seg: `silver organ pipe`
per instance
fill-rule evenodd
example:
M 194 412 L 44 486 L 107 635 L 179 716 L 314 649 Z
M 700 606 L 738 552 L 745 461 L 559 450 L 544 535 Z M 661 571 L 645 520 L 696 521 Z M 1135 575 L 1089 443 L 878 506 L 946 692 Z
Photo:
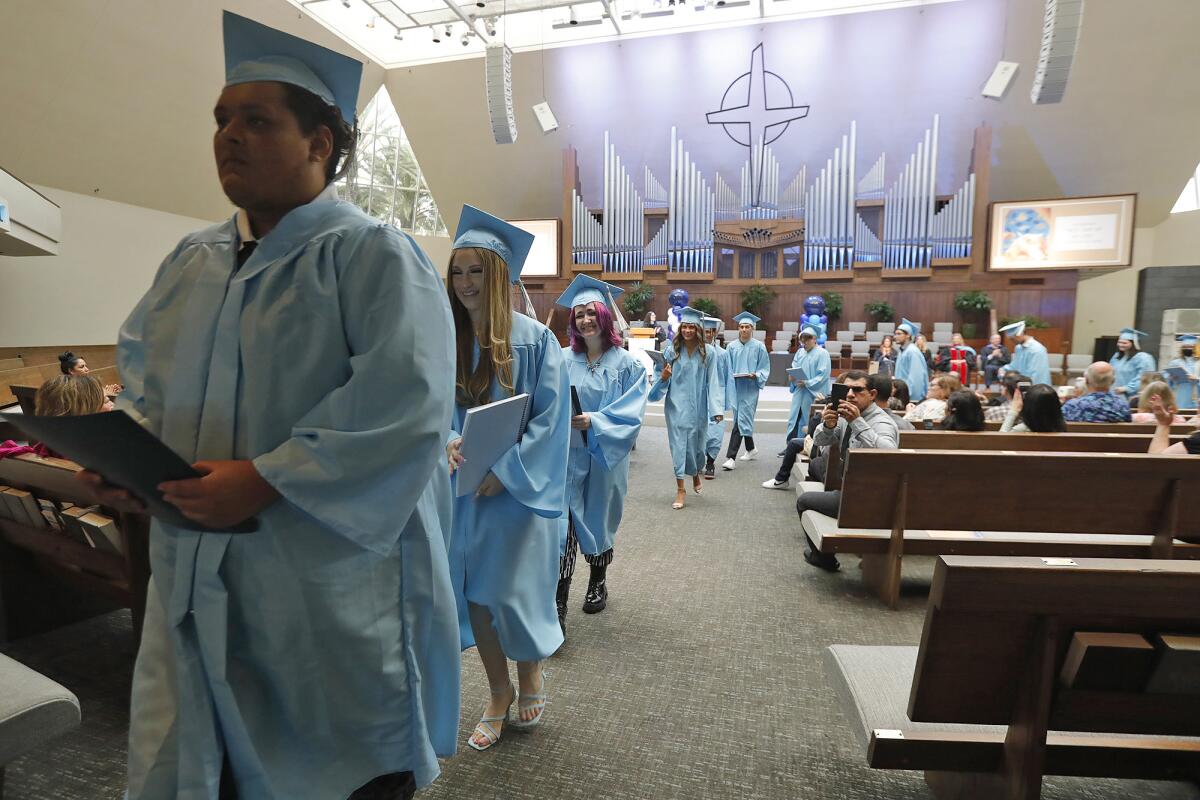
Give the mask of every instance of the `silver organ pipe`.
M 967 258 L 971 256 L 972 232 L 974 205 L 975 176 L 971 174 L 948 202 L 936 213 L 932 243 L 932 259 L 950 259 Z
M 741 207 L 738 197 L 719 173 L 715 177 L 716 219 L 725 222 L 734 221 L 740 218 Z
M 653 174 L 647 165 L 644 169 L 644 192 L 645 204 L 648 206 L 664 206 L 668 204 L 668 199 L 666 190 Z
M 693 272 L 711 272 L 712 235 L 715 200 L 713 193 L 673 128 L 672 133 L 672 167 L 669 185 L 668 225 L 671 231 L 668 238 L 668 262 L 670 271 Z
M 779 211 L 779 217 L 794 219 L 803 219 L 805 215 L 805 201 L 807 197 L 806 187 L 806 167 L 802 167 L 793 179 L 782 193 Z
M 854 251 L 855 249 L 855 262 L 877 263 L 882 260 L 882 246 L 879 238 L 873 233 L 859 215 L 855 214 L 856 221 Z
M 857 189 L 858 199 L 868 199 L 875 200 L 884 198 L 884 178 L 886 166 L 886 154 L 881 154 L 876 162 L 858 184 Z
M 826 272 L 852 269 L 854 257 L 857 215 L 855 207 L 857 184 L 855 165 L 856 151 L 856 123 L 852 122 L 848 134 L 843 135 L 839 144 L 804 196 L 802 214 L 806 221 L 805 232 L 804 269 L 809 272 Z
M 935 225 L 939 117 L 935 114 L 931 128 L 926 130 L 899 176 L 885 194 L 886 199 L 883 236 L 883 266 L 892 269 L 914 269 L 930 267 L 933 256 L 932 238 Z

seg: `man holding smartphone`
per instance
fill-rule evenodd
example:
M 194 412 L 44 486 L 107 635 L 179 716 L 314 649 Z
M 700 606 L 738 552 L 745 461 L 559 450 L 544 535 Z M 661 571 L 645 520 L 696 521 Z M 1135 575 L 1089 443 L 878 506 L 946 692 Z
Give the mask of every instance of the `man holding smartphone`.
M 844 374 L 842 383 L 833 387 L 830 393 L 830 401 L 814 436 L 814 446 L 839 446 L 843 455 L 854 449 L 897 449 L 899 436 L 896 424 L 889 413 L 875 403 L 877 392 L 869 387 L 869 377 L 865 371 L 853 370 Z M 797 499 L 797 512 L 801 515 L 809 509 L 836 518 L 840 509 L 840 490 L 815 492 L 805 492 Z M 836 571 L 841 567 L 836 556 L 818 553 L 806 534 L 805 559 L 809 564 L 828 571 Z M 843 476 L 850 459 L 843 457 L 842 465 Z

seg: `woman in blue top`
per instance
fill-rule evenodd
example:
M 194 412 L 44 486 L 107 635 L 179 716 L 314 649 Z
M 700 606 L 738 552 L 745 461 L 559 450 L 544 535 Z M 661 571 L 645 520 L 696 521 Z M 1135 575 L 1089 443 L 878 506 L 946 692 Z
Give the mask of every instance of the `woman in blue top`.
M 651 402 L 665 398 L 664 408 L 677 488 L 673 509 L 683 509 L 686 494 L 684 483 L 685 476 L 692 476 L 694 493 L 701 494 L 701 472 L 704 468 L 708 427 L 710 421 L 721 421 L 723 416 L 717 359 L 709 357 L 701 332 L 702 314 L 694 308 L 686 307 L 679 311 L 680 321 L 679 332 L 663 351 L 664 365 L 656 368 L 656 381 L 648 395 Z
M 1170 361 L 1167 369 L 1177 368 L 1183 370 L 1185 376 L 1181 378 L 1168 376 L 1171 388 L 1175 394 L 1178 407 L 1184 409 L 1191 409 L 1196 408 L 1197 395 L 1196 389 L 1197 383 L 1200 379 L 1200 365 L 1195 356 L 1195 348 L 1200 337 L 1194 334 L 1182 334 L 1176 337 L 1180 345 L 1180 356 Z
M 527 426 L 519 442 L 501 455 L 474 493 L 455 498 L 449 562 L 458 609 L 462 649 L 477 646 L 492 692 L 487 708 L 467 743 L 478 751 L 496 743 L 505 724 L 522 730 L 542 721 L 546 700 L 540 662 L 558 649 L 564 639 L 557 623 L 554 600 L 559 552 L 559 521 L 565 505 L 566 467 L 570 420 L 567 375 L 560 346 L 549 329 L 528 316 L 511 311 L 511 283 L 516 283 L 534 237 L 514 226 L 467 206 L 463 211 L 452 254 L 447 286 L 456 334 L 456 401 L 447 453 L 452 473 L 463 462 L 461 433 L 468 409 L 524 393 L 530 394 Z M 508 658 L 517 662 L 519 698 L 509 679 Z M 509 706 L 518 699 L 518 718 L 508 722 Z
M 1150 354 L 1140 350 L 1138 337 L 1145 333 L 1131 328 L 1123 328 L 1118 337 L 1118 351 L 1109 359 L 1116 374 L 1113 391 L 1126 399 L 1135 401 L 1140 391 L 1140 382 L 1142 374 L 1156 370 L 1156 361 Z
M 624 290 L 585 275 L 578 275 L 557 302 L 571 311 L 568 321 L 569 347 L 562 348 L 573 395 L 572 428 L 567 473 L 568 512 L 560 522 L 563 543 L 556 599 L 559 623 L 564 635 L 568 595 L 578 548 L 591 568 L 583 612 L 598 613 L 607 606 L 606 569 L 613 559 L 613 544 L 622 515 L 629 473 L 629 455 L 642 425 L 648 388 L 645 367 L 622 347 L 623 341 L 608 303 Z

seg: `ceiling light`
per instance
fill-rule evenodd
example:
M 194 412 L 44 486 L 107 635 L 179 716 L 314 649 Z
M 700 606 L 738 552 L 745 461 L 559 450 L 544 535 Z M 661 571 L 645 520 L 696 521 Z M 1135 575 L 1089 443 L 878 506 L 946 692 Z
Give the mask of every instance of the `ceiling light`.
M 470 32 L 468 32 L 463 34 L 460 41 L 462 46 L 465 47 L 469 45 L 471 36 Z
M 496 31 L 498 18 L 486 18 L 484 21 L 486 31 L 488 35 L 493 37 L 497 35 Z
M 441 39 L 436 29 L 431 26 L 430 30 L 432 34 L 432 41 L 436 44 L 441 42 Z
M 369 29 L 374 29 L 376 22 L 376 17 L 372 14 L 365 26 Z
M 574 26 L 579 23 L 575 6 L 569 6 L 569 24 Z M 675 0 L 671 0 L 672 4 Z
M 475 5 L 479 8 L 485 8 L 486 4 L 485 0 L 476 0 L 476 1 Z
M 452 38 L 453 34 L 452 27 L 451 25 L 445 25 L 445 38 L 448 39 Z
M 397 28 L 394 35 L 394 39 L 397 41 L 403 41 L 403 34 L 401 30 Z
M 342 0 L 342 3 L 344 7 L 348 9 L 352 6 L 350 0 Z

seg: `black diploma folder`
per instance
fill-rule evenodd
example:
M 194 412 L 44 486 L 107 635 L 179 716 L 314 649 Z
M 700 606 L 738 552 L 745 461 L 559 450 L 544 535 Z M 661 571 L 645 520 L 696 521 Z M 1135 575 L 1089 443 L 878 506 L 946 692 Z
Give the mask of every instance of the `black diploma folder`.
M 145 504 L 148 514 L 176 527 L 203 532 L 244 533 L 256 531 L 259 523 L 253 518 L 228 529 L 217 531 L 187 518 L 174 506 L 164 501 L 157 487 L 161 482 L 203 477 L 164 443 L 121 410 L 82 416 L 33 416 L 20 414 L 0 415 L 2 419 L 18 428 L 32 440 L 41 442 L 52 450 L 101 475 L 110 483 L 127 490 Z

